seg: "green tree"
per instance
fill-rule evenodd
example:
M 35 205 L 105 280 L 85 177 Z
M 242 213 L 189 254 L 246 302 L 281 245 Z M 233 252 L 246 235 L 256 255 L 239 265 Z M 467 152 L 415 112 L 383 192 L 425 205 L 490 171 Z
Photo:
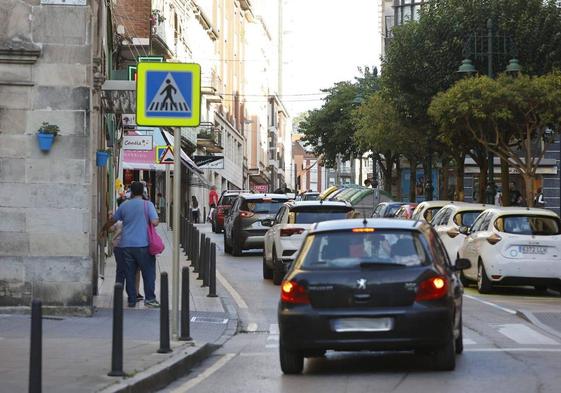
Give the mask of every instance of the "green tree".
M 520 172 L 525 184 L 525 195 L 528 206 L 532 206 L 534 198 L 533 181 L 540 163 L 549 144 L 553 142 L 553 134 L 558 133 L 561 128 L 561 74 L 549 74 L 539 77 L 521 76 L 513 78 L 504 75 L 494 80 L 487 77 L 468 78 L 458 82 L 448 90 L 439 94 L 434 98 L 429 110 L 430 114 L 443 130 L 453 130 L 466 133 L 486 149 L 499 156 Z

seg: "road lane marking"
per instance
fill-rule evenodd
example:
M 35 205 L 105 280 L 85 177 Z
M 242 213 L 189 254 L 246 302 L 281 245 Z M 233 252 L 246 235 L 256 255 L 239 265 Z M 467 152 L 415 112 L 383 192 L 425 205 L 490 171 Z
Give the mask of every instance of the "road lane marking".
M 279 336 L 277 335 L 272 335 L 268 337 L 267 340 L 268 341 L 279 341 Z
M 476 342 L 474 340 L 467 338 L 463 338 L 463 344 L 466 345 L 476 345 Z
M 561 348 L 527 348 L 519 347 L 517 348 L 474 348 L 464 349 L 464 352 L 547 352 L 556 353 L 561 352 Z
M 279 347 L 279 329 L 278 324 L 270 324 L 269 331 L 270 334 L 267 338 L 267 344 L 264 346 L 269 349 L 275 349 Z
M 279 329 L 278 324 L 270 324 L 269 331 L 270 334 L 279 334 Z
M 182 393 L 186 392 L 197 385 L 202 382 L 228 363 L 228 362 L 237 355 L 233 353 L 223 355 L 219 360 L 206 370 L 196 377 L 188 381 L 184 384 L 173 390 L 171 393 Z
M 273 352 L 249 352 L 247 353 L 241 353 L 237 356 L 244 357 L 249 357 L 266 356 L 272 356 L 277 355 Z
M 519 344 L 530 345 L 559 345 L 559 343 L 552 339 L 546 336 L 523 324 L 503 324 L 499 325 L 495 325 L 500 333 Z
M 279 345 L 277 344 L 268 344 L 264 347 L 270 349 L 275 349 L 279 347 Z
M 501 310 L 513 315 L 516 315 L 516 311 L 508 308 L 503 307 L 494 303 L 489 302 L 473 296 L 464 294 L 464 297 L 468 298 L 475 301 L 482 303 Z
M 256 331 L 258 327 L 257 323 L 252 322 L 250 323 L 249 323 L 246 330 L 248 331 L 246 332 L 254 332 Z
M 221 284 L 230 294 L 240 309 L 248 309 L 248 306 L 239 293 L 237 292 L 220 272 L 216 271 L 216 276 L 218 280 Z

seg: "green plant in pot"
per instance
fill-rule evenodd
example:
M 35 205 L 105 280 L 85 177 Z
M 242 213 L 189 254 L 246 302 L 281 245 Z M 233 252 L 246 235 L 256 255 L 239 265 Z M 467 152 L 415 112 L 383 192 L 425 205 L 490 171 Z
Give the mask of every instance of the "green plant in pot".
M 50 151 L 53 143 L 56 136 L 60 130 L 59 126 L 52 124 L 47 123 L 49 122 L 43 122 L 41 127 L 37 130 L 37 137 L 39 145 L 40 150 L 46 152 Z

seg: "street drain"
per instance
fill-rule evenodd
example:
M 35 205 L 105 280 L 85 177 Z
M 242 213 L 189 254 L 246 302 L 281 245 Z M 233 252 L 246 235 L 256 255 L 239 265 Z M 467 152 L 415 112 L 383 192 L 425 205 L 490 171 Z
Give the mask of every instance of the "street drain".
M 202 323 L 222 324 L 226 324 L 228 321 L 228 319 L 205 317 L 195 316 L 191 318 L 191 322 Z

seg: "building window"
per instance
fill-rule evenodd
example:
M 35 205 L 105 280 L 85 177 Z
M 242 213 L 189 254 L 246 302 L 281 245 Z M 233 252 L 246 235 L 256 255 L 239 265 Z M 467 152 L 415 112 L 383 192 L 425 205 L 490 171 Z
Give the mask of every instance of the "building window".
M 415 20 L 419 20 L 420 11 L 422 6 L 427 0 L 394 0 L 394 6 L 395 14 L 394 12 L 395 20 L 395 25 L 400 25 L 408 21 Z

